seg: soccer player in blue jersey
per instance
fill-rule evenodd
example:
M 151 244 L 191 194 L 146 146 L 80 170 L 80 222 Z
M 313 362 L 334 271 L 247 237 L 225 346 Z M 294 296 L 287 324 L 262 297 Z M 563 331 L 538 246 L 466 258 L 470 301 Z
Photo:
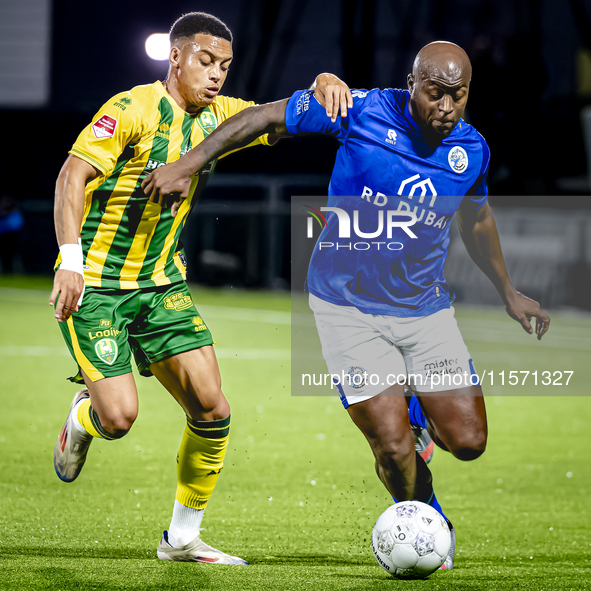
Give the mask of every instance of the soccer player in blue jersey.
M 212 158 L 243 145 L 265 131 L 285 136 L 311 133 L 331 135 L 340 142 L 329 188 L 327 223 L 315 247 L 308 273 L 310 301 L 330 374 L 349 376 L 337 385 L 344 405 L 370 444 L 375 457 L 378 476 L 395 499 L 424 501 L 443 513 L 433 491 L 432 476 L 423 458 L 415 450 L 410 423 L 427 428 L 435 443 L 461 460 L 472 460 L 483 454 L 488 436 L 484 399 L 470 355 L 455 322 L 451 295 L 443 275 L 451 218 L 456 215 L 462 238 L 471 257 L 494 284 L 509 315 L 540 340 L 549 327 L 549 317 L 536 302 L 515 291 L 507 273 L 494 220 L 487 202 L 487 175 L 490 155 L 486 142 L 474 128 L 462 120 L 469 92 L 472 65 L 462 48 L 444 41 L 426 45 L 417 55 L 408 78 L 408 90 L 355 90 L 348 106 L 335 104 L 330 96 L 324 109 L 310 91 L 298 91 L 289 99 L 246 110 L 225 122 L 208 139 L 175 163 L 156 170 L 143 184 L 152 199 L 186 191 L 191 175 Z M 407 406 L 403 384 L 388 382 L 388 375 L 407 375 L 414 395 Z M 453 568 L 455 532 L 449 521 L 453 544 L 443 568 Z M 529 321 L 536 317 L 535 330 Z

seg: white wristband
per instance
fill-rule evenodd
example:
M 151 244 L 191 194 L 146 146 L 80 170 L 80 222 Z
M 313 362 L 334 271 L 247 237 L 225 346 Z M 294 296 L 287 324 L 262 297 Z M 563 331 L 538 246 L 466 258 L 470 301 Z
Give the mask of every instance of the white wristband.
M 62 261 L 60 265 L 60 270 L 67 270 L 79 273 L 84 276 L 83 267 L 83 254 L 81 244 L 63 244 L 59 249 Z

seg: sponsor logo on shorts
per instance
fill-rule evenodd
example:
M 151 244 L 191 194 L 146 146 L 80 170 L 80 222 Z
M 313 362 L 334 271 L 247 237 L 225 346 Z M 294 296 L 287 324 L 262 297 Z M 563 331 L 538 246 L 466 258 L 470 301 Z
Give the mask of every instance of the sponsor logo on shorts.
M 367 379 L 367 373 L 365 369 L 361 367 L 357 366 L 353 366 L 348 370 L 349 382 L 350 386 L 355 389 L 359 389 L 366 385 Z
M 200 316 L 197 316 L 193 318 L 192 322 L 196 325 L 195 327 L 195 331 L 198 332 L 204 331 L 208 330 L 207 327 L 204 322 Z
M 446 359 L 440 360 L 430 363 L 425 364 L 424 369 L 427 373 L 427 377 L 434 375 L 460 374 L 464 371 L 462 367 L 458 365 L 458 358 L 454 359 Z
M 117 120 L 110 116 L 105 114 L 100 117 L 92 126 L 93 133 L 97 139 L 102 139 L 106 138 L 113 137 L 117 124 Z
M 463 173 L 467 169 L 468 165 L 468 157 L 466 152 L 463 148 L 459 146 L 454 146 L 448 154 L 448 162 L 452 170 L 457 173 Z
M 90 340 L 94 340 L 98 338 L 112 337 L 116 337 L 122 332 L 114 328 L 108 328 L 110 329 L 94 331 L 89 331 L 88 334 Z
M 118 355 L 118 347 L 116 341 L 112 339 L 108 338 L 104 338 L 97 342 L 95 346 L 95 350 L 99 358 L 104 362 L 109 365 L 113 365 Z
M 98 327 L 96 328 L 100 330 L 89 331 L 88 334 L 90 341 L 98 338 L 115 337 L 119 335 L 121 331 L 116 329 L 111 326 L 111 320 L 107 319 L 101 319 Z
M 170 310 L 181 311 L 185 310 L 189 308 L 193 305 L 192 299 L 190 295 L 186 295 L 180 292 L 164 298 L 164 305 L 165 309 Z

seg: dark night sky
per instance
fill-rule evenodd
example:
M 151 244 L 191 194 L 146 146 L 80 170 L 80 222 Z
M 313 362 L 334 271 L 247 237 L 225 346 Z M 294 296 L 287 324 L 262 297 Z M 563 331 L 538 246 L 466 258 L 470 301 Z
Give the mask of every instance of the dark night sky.
M 71 144 L 102 103 L 120 91 L 166 77 L 167 63 L 151 61 L 144 52 L 144 40 L 152 32 L 165 32 L 180 14 L 194 10 L 209 11 L 224 20 L 234 32 L 235 58 L 223 93 L 261 102 L 283 98 L 310 84 L 317 72 L 332 71 L 356 87 L 403 87 L 415 53 L 426 43 L 441 38 L 461 44 L 473 59 L 474 71 L 467 116 L 488 141 L 492 152 L 490 185 L 493 194 L 546 195 L 560 193 L 560 178 L 585 174 L 585 155 L 579 117 L 580 110 L 591 98 L 577 95 L 577 52 L 582 49 L 591 17 L 591 0 L 545 1 L 531 0 L 395 0 L 256 1 L 234 0 L 165 3 L 152 1 L 82 3 L 72 0 L 55 0 L 53 13 L 51 103 L 42 110 L 0 112 L 12 143 L 0 146 L 0 173 L 8 187 L 25 198 L 52 198 L 54 180 Z M 259 149 L 245 152 L 222 163 L 222 170 L 282 172 L 330 172 L 335 147 L 330 140 L 301 138 L 267 151 L 263 158 Z M 55 130 L 44 137 L 43 160 L 37 159 L 38 181 L 35 186 L 21 184 L 14 170 L 27 174 L 21 155 L 30 151 L 31 137 L 38 129 Z
M 473 76 L 466 118 L 486 137 L 492 152 L 489 181 L 491 205 L 513 205 L 576 209 L 590 208 L 589 189 L 585 186 L 586 162 L 580 119 L 581 108 L 591 103 L 591 95 L 578 91 L 582 81 L 591 89 L 591 0 L 322 0 L 215 0 L 166 2 L 147 0 L 88 2 L 53 0 L 50 101 L 44 108 L 0 110 L 4 141 L 0 143 L 0 178 L 4 192 L 22 201 L 27 217 L 22 259 L 28 272 L 43 272 L 52 267 L 54 239 L 51 212 L 55 181 L 73 141 L 103 103 L 123 90 L 166 77 L 167 63 L 149 60 L 143 44 L 150 33 L 168 31 L 173 21 L 185 12 L 200 10 L 213 13 L 227 23 L 234 33 L 234 62 L 222 93 L 259 102 L 281 99 L 310 84 L 318 72 L 332 71 L 354 87 L 404 87 L 415 53 L 428 42 L 443 38 L 465 47 L 473 62 Z M 337 145 L 331 138 L 309 137 L 280 142 L 276 147 L 248 149 L 219 162 L 216 172 L 330 173 Z M 244 188 L 215 195 L 215 201 L 254 199 Z M 582 78 L 576 64 L 586 49 L 590 71 Z M 289 276 L 289 254 L 285 254 L 284 271 Z M 236 228 L 228 226 L 219 236 L 235 232 Z M 240 240 L 235 253 L 243 252 Z M 2 55 L 10 59 L 10 49 Z

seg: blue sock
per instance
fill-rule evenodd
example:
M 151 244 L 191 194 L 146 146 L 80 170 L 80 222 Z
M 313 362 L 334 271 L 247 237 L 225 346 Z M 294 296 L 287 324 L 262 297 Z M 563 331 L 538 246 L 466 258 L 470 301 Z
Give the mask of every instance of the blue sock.
M 412 395 L 409 401 L 409 411 L 408 409 L 410 424 L 418 425 L 424 428 L 427 428 L 427 424 L 426 419 L 424 415 L 418 400 L 416 396 Z
M 442 510 L 441 506 L 438 501 L 434 492 L 433 492 L 427 504 L 428 504 L 438 511 L 444 518 L 447 522 L 447 519 L 445 515 Z M 393 496 L 392 498 L 395 503 L 399 503 L 398 502 Z
M 438 511 L 444 518 L 447 522 L 447 519 L 445 515 L 442 510 L 441 506 L 438 501 L 434 492 L 433 492 L 430 499 L 428 503 L 430 505 Z

